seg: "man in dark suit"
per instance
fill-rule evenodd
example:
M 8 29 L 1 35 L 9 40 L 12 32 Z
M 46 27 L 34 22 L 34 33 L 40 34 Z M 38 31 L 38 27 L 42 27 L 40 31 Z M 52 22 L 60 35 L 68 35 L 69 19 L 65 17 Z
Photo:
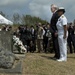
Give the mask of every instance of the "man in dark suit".
M 59 16 L 58 17 L 57 11 L 58 7 L 56 5 L 52 4 L 51 7 L 51 12 L 53 13 L 50 23 L 51 31 L 52 35 L 53 47 L 54 52 L 55 50 L 55 54 L 54 58 L 59 59 L 60 57 L 60 52 L 58 42 L 58 38 L 56 37 L 58 37 L 56 24 L 58 20 Z

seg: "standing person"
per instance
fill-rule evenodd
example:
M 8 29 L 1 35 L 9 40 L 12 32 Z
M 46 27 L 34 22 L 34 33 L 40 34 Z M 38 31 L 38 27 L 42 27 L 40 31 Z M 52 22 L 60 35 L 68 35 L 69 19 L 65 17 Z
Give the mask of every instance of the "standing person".
M 45 33 L 43 37 L 43 47 L 45 54 L 47 51 L 47 50 L 48 38 L 46 35 L 48 30 L 46 25 L 43 27 L 45 31 Z
M 43 35 L 45 34 L 45 30 L 43 28 L 41 23 L 39 23 L 37 34 L 37 44 L 38 52 L 41 53 L 39 52 L 43 51 Z
M 59 17 L 57 13 L 57 11 L 58 7 L 56 5 L 52 4 L 51 6 L 51 10 L 53 14 L 51 20 L 50 24 L 52 36 L 53 46 L 53 50 L 55 51 L 55 55 L 54 58 L 59 59 L 60 57 L 59 47 L 58 42 L 57 29 L 56 24 Z
M 75 34 L 75 25 L 73 26 L 74 28 L 74 36 Z
M 73 28 L 72 23 L 70 23 L 70 25 L 68 29 L 68 44 L 70 49 L 70 53 L 73 53 L 72 44 L 74 48 L 74 54 L 75 52 L 75 39 L 74 30 L 74 26 Z
M 50 46 L 49 47 L 51 36 L 50 25 L 48 23 L 44 28 L 45 31 L 43 45 L 44 43 L 44 52 L 46 53 L 48 50 Z
M 19 31 L 20 39 L 23 43 L 24 47 L 27 43 L 25 39 L 25 28 L 23 24 L 21 27 L 20 25 L 18 29 Z
M 35 32 L 34 26 L 31 26 L 30 30 L 32 37 L 31 41 L 30 42 L 30 51 L 33 52 L 36 50 L 36 43 L 35 39 L 36 41 Z
M 59 7 L 58 11 L 57 11 L 59 16 L 60 16 L 58 20 L 56 25 L 58 30 L 58 39 L 60 52 L 60 59 L 59 59 L 56 61 L 62 62 L 63 61 L 67 61 L 67 38 L 68 34 L 67 25 L 67 19 L 64 15 L 65 11 L 64 7 Z

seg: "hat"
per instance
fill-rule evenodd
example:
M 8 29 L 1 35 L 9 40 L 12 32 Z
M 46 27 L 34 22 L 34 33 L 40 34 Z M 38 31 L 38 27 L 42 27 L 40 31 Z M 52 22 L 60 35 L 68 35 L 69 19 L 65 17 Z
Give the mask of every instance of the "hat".
M 64 14 L 65 12 L 65 11 L 64 7 L 59 7 L 57 11 L 57 12 L 62 11 L 63 11 Z

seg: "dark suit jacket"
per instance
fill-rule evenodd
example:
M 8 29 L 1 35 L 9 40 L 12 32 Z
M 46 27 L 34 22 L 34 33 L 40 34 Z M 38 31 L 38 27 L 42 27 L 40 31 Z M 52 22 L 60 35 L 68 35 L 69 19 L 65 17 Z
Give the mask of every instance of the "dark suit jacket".
M 52 16 L 50 23 L 51 31 L 52 34 L 54 34 L 57 30 L 56 24 L 58 20 L 59 17 L 56 11 Z
M 68 32 L 68 34 L 69 36 L 74 35 L 74 28 L 69 27 Z

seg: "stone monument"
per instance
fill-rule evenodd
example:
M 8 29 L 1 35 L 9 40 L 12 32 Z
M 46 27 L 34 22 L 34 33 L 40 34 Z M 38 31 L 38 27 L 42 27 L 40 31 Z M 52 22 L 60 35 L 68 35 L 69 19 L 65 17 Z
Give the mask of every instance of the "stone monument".
M 13 49 L 13 43 L 12 39 L 13 37 L 10 31 L 0 31 L 0 74 L 1 72 L 4 73 L 21 73 L 22 71 L 21 61 L 16 57 L 14 53 L 12 53 Z M 17 58 L 18 60 L 17 59 L 18 62 L 15 66 L 15 62 Z M 13 66 L 14 66 L 14 67 L 13 68 Z
M 12 36 L 11 32 L 7 31 L 0 31 L 0 48 L 1 48 L 7 51 L 12 51 L 13 50 L 13 46 L 12 43 L 13 45 L 12 40 Z

